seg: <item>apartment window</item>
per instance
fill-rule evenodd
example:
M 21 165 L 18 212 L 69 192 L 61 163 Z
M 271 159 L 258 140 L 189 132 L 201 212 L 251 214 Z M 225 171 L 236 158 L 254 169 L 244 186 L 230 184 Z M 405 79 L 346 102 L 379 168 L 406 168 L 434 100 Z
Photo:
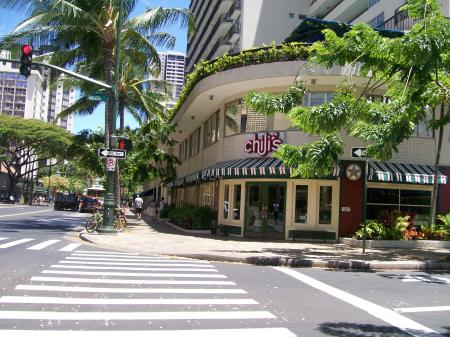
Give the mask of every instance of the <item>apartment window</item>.
M 189 142 L 189 155 L 190 157 L 194 156 L 199 153 L 200 149 L 200 133 L 201 129 L 199 128 L 191 134 Z
M 372 27 L 375 28 L 383 28 L 384 18 L 384 12 L 383 12 L 367 23 Z
M 415 125 L 415 130 L 413 136 L 421 138 L 433 138 L 433 131 L 429 126 L 429 121 L 420 121 L 419 123 Z
M 331 101 L 335 95 L 335 93 L 333 92 L 309 92 L 305 94 L 304 98 L 303 105 L 309 107 L 321 105 Z
M 294 13 L 289 13 L 289 18 L 292 19 L 295 17 Z
M 379 2 L 381 0 L 368 0 L 368 6 L 369 8 L 373 6 Z
M 185 139 L 179 146 L 179 154 L 178 156 L 180 161 L 183 161 L 187 159 L 188 149 L 188 139 Z
M 272 124 L 273 118 L 254 111 L 243 106 L 241 99 L 225 104 L 225 135 L 228 136 L 240 133 L 255 132 L 265 131 L 270 129 Z
M 204 124 L 204 146 L 205 148 L 217 142 L 219 138 L 219 111 L 216 111 Z

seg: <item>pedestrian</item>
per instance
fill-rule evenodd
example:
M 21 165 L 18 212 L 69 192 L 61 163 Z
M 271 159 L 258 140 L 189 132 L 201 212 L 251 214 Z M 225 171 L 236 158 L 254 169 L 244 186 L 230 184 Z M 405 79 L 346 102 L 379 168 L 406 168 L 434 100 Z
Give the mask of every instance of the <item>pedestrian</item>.
M 16 203 L 15 202 L 15 199 L 13 195 L 10 195 L 9 199 L 12 204 Z
M 279 211 L 280 206 L 278 202 L 276 200 L 273 204 L 273 210 L 275 225 L 278 225 Z
M 134 208 L 135 206 L 137 220 L 140 220 L 142 217 L 142 210 L 143 204 L 143 200 L 139 195 L 135 198 L 134 203 Z
M 161 213 L 164 209 L 165 208 L 165 204 L 164 197 L 162 197 L 159 203 L 158 208 L 159 217 L 161 218 Z

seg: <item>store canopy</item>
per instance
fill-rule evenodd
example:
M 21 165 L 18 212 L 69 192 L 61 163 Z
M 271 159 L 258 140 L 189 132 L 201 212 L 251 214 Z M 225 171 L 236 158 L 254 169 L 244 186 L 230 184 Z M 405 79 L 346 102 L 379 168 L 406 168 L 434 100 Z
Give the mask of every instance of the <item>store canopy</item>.
M 369 172 L 368 177 L 368 181 L 403 183 L 424 184 L 434 184 L 434 167 L 430 165 L 411 164 L 399 163 L 392 163 L 369 161 L 368 166 Z M 439 171 L 438 182 L 440 184 L 447 184 L 447 177 Z
M 250 178 L 255 177 L 290 177 L 294 169 L 286 167 L 279 159 L 270 157 L 268 158 L 250 158 L 233 160 L 221 162 L 203 170 L 202 171 L 202 179 L 205 180 L 223 177 L 227 178 L 234 177 L 246 177 Z M 336 178 L 339 174 L 339 169 L 337 166 L 332 176 Z

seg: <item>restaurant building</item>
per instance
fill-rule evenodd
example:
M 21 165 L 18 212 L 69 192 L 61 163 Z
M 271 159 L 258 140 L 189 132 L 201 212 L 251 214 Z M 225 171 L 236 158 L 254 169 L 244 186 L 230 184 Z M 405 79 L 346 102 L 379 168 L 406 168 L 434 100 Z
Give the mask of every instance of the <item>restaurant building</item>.
M 296 237 L 337 240 L 339 236 L 349 236 L 357 230 L 362 220 L 365 158 L 363 154 L 364 144 L 351 137 L 345 137 L 345 150 L 331 176 L 306 179 L 291 176 L 295 169 L 286 166 L 272 155 L 282 143 L 300 145 L 316 140 L 314 136 L 293 128 L 289 120 L 280 112 L 268 117 L 242 105 L 242 98 L 251 90 L 275 93 L 285 92 L 301 74 L 308 90 L 302 103 L 308 106 L 320 105 L 332 99 L 339 84 L 350 77 L 356 89 L 363 89 L 367 79 L 359 76 L 359 65 L 351 67 L 335 67 L 328 69 L 280 56 L 280 61 L 251 62 L 247 56 L 244 64 L 228 65 L 226 69 L 205 76 L 190 88 L 189 94 L 183 97 L 174 117 L 177 127 L 173 136 L 179 143 L 171 150 L 182 163 L 177 167 L 177 179 L 167 185 L 156 182 L 147 186 L 149 198 L 164 196 L 167 203 L 179 206 L 185 204 L 211 207 L 214 211 L 216 223 L 226 230 L 227 234 L 251 238 L 288 240 Z M 368 159 L 366 219 L 376 219 L 388 209 L 417 214 L 418 220 L 427 218 L 430 208 L 437 135 L 423 124 L 417 125 L 415 135 L 402 143 L 390 162 L 383 163 Z M 441 173 L 439 177 L 439 191 L 438 214 L 450 212 L 450 190 L 447 180 L 450 169 L 450 148 L 448 131 L 446 127 L 441 155 Z M 383 95 L 381 89 L 372 95 Z M 256 54 L 258 50 L 247 52 Z

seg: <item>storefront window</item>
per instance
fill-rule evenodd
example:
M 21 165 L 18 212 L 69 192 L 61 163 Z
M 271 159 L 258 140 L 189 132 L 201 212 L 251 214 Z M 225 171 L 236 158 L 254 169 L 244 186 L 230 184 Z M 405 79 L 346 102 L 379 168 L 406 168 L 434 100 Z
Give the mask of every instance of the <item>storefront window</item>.
M 213 209 L 214 209 L 214 183 L 205 183 L 207 184 L 202 184 L 200 187 L 200 205 L 203 206 L 207 206 Z
M 216 111 L 204 124 L 204 148 L 205 148 L 217 142 L 219 138 L 219 111 Z
M 431 191 L 417 190 L 390 189 L 368 188 L 367 193 L 367 219 L 376 220 L 391 214 L 391 217 L 395 217 L 395 213 L 410 215 L 414 217 L 416 221 L 425 221 L 427 218 L 430 211 L 431 199 Z
M 330 186 L 320 186 L 320 191 L 319 212 L 319 223 L 322 224 L 331 224 L 332 204 L 332 187 Z
M 240 215 L 241 195 L 241 185 L 235 185 L 234 188 L 233 208 L 233 220 L 238 220 L 240 219 Z
M 230 208 L 229 201 L 229 185 L 225 185 L 224 190 L 224 210 L 223 217 L 224 219 L 228 219 L 229 211 L 229 206 Z
M 295 222 L 298 223 L 307 223 L 307 215 L 308 193 L 308 186 L 306 185 L 297 185 L 296 188 L 295 210 Z

